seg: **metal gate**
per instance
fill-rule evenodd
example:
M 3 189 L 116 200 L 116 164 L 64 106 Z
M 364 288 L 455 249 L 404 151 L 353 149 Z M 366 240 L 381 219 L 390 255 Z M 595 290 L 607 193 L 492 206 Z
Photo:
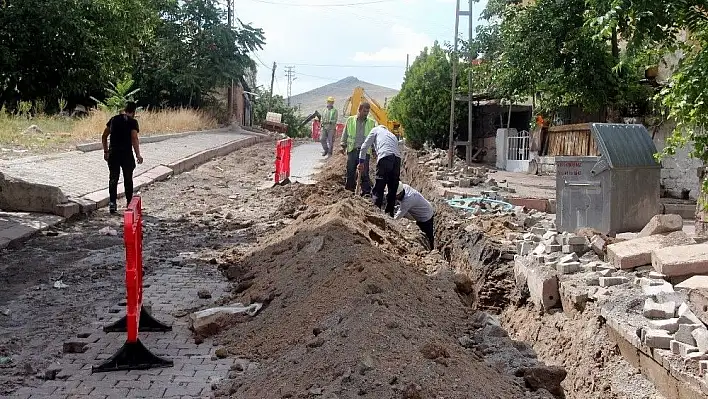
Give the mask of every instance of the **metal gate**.
M 528 161 L 529 157 L 530 135 L 528 131 L 524 130 L 517 133 L 513 136 L 508 136 L 508 152 L 507 161 Z

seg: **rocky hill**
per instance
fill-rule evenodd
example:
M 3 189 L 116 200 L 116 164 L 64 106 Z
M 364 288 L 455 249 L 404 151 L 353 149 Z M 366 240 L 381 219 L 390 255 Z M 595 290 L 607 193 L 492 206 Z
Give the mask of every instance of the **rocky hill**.
M 296 95 L 291 98 L 291 104 L 300 108 L 300 114 L 304 116 L 310 114 L 316 110 L 320 110 L 325 107 L 327 97 L 332 95 L 335 99 L 335 106 L 340 112 L 340 119 L 345 101 L 352 95 L 354 89 L 358 86 L 363 87 L 366 93 L 383 106 L 387 99 L 389 100 L 398 93 L 398 90 L 369 83 L 350 76 L 339 81 Z

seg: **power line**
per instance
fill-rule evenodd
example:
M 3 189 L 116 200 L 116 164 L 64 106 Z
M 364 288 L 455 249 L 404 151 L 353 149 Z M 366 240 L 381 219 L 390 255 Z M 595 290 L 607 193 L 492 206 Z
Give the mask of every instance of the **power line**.
M 320 67 L 329 67 L 352 68 L 405 68 L 404 66 L 396 65 L 371 65 L 359 64 L 361 65 L 351 64 L 347 65 L 343 64 L 319 64 L 297 63 L 288 63 L 291 65 L 297 66 Z
M 339 79 L 332 78 L 319 76 L 314 75 L 306 74 L 299 72 L 295 72 L 295 74 L 302 76 L 320 79 L 329 81 L 334 82 L 341 80 Z
M 295 74 L 293 66 L 287 66 L 283 69 L 285 69 L 285 75 L 287 78 L 287 105 L 290 106 L 290 101 L 292 90 L 292 82 L 297 78 L 293 76 Z
M 263 0 L 250 0 L 254 2 L 266 4 L 287 6 L 310 7 L 335 7 L 352 6 L 373 4 L 388 3 L 396 0 L 373 0 L 351 3 L 324 4 L 305 4 L 297 3 L 295 4 L 291 3 L 279 2 Z

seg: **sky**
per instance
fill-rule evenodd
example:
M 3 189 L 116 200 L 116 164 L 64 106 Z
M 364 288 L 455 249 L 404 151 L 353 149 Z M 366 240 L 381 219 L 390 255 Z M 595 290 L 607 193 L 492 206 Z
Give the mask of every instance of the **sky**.
M 410 63 L 427 46 L 431 46 L 436 39 L 442 44 L 453 41 L 455 17 L 455 0 L 237 0 L 235 7 L 235 16 L 242 21 L 263 29 L 266 37 L 266 46 L 254 56 L 258 66 L 258 84 L 266 88 L 270 86 L 271 70 L 273 62 L 277 63 L 274 93 L 287 96 L 287 79 L 284 67 L 293 66 L 295 80 L 292 84 L 292 96 L 350 76 L 354 76 L 367 82 L 400 90 L 406 64 L 406 55 L 410 54 Z M 473 6 L 473 26 L 478 26 L 480 13 L 486 5 L 486 0 L 482 0 Z M 460 32 L 467 32 L 467 17 L 460 17 Z M 464 11 L 467 7 L 467 1 L 462 0 L 461 7 Z

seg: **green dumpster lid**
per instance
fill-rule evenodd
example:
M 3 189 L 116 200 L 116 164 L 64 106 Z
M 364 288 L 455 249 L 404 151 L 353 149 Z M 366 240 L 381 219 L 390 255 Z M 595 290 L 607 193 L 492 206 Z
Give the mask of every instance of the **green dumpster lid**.
M 660 168 L 661 166 L 654 157 L 657 150 L 651 136 L 645 126 L 640 124 L 622 124 L 592 123 L 591 129 L 599 151 L 607 160 L 611 168 Z

